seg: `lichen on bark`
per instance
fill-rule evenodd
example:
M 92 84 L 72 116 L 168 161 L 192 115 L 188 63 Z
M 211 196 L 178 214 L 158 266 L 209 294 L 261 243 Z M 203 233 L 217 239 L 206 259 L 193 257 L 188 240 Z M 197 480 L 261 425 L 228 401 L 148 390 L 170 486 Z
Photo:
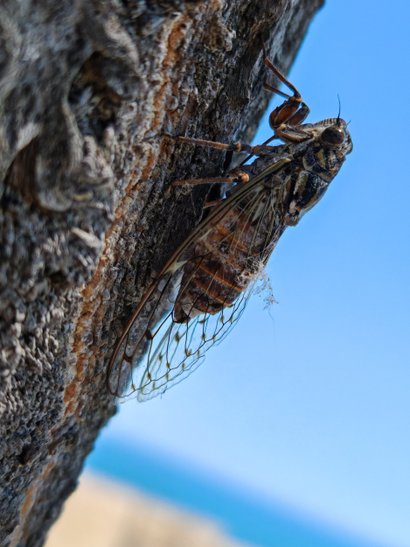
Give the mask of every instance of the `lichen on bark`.
M 220 174 L 224 159 L 218 152 L 177 146 L 163 137 L 164 133 L 183 134 L 227 141 L 250 138 L 269 99 L 263 91 L 263 48 L 286 73 L 312 18 L 323 0 L 210 0 L 60 0 L 3 0 L 0 7 L 0 466 L 0 545 L 38 546 L 43 543 L 47 530 L 57 517 L 67 496 L 74 488 L 84 460 L 101 428 L 115 411 L 115 402 L 104 386 L 106 365 L 122 327 L 150 278 L 199 219 L 204 195 L 200 188 L 188 196 L 170 191 L 170 182 L 175 178 Z

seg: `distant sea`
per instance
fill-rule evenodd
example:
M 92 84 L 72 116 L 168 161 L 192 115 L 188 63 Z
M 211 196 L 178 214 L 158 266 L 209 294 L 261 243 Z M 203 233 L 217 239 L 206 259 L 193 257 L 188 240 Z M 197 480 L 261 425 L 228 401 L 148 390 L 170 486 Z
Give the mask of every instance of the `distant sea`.
M 94 450 L 88 459 L 86 468 L 122 482 L 143 492 L 198 515 L 202 515 L 216 521 L 224 531 L 234 539 L 259 547 L 392 547 L 384 544 L 347 535 L 346 530 L 338 530 L 304 515 L 279 504 L 257 498 L 254 493 L 250 494 L 244 489 L 240 489 L 221 482 L 215 477 L 206 475 L 192 468 L 187 468 L 176 461 L 142 447 L 129 447 L 103 438 L 98 441 Z

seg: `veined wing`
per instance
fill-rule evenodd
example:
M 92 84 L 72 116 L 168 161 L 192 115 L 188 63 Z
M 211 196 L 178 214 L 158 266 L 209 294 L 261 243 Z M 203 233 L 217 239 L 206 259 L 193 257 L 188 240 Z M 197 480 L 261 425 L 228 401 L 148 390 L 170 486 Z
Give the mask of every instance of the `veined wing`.
M 173 320 L 172 311 L 168 313 L 166 317 L 155 330 L 149 344 L 148 350 L 133 372 L 133 384 L 137 389 L 137 399 L 142 402 L 163 393 L 173 385 L 178 383 L 190 374 L 202 363 L 209 348 L 220 343 L 228 334 L 243 313 L 248 295 L 244 293 L 232 305 L 215 314 L 205 313 L 197 316 L 185 323 L 177 323 Z
M 223 340 L 233 327 L 241 315 L 260 272 L 270 253 L 269 247 L 272 240 L 272 234 L 264 234 L 265 247 L 257 252 L 257 257 L 252 251 L 252 240 L 248 245 L 248 251 L 246 259 L 250 262 L 248 270 L 253 272 L 252 278 L 244 284 L 245 289 L 234 302 L 217 313 L 204 312 L 183 323 L 176 323 L 173 313 L 174 296 L 170 296 L 173 274 L 181 269 L 188 261 L 199 266 L 206 256 L 196 256 L 192 251 L 198 241 L 204 238 L 238 203 L 246 200 L 247 207 L 242 210 L 238 218 L 243 215 L 245 222 L 237 222 L 243 231 L 249 222 L 262 218 L 266 212 L 262 209 L 270 207 L 269 201 L 262 199 L 261 182 L 268 176 L 278 171 L 292 160 L 283 158 L 254 177 L 245 185 L 239 188 L 212 211 L 177 250 L 164 267 L 157 280 L 149 287 L 126 327 L 110 361 L 108 369 L 108 385 L 110 392 L 121 397 L 129 386 L 126 396 L 136 393 L 138 400 L 146 400 L 162 393 L 171 386 L 179 382 L 201 364 L 208 349 Z M 227 247 L 226 254 L 220 258 L 229 260 L 229 253 L 233 255 L 238 252 L 237 243 L 243 240 L 242 234 L 227 234 L 226 239 Z M 148 329 L 159 319 L 156 315 L 160 305 L 164 308 L 164 298 L 168 298 L 171 310 L 152 330 Z M 204 289 L 204 295 L 209 294 L 221 280 L 214 277 Z M 255 240 L 261 235 L 259 229 L 263 223 L 259 220 L 254 230 Z M 195 310 L 195 300 L 191 307 Z M 193 268 L 192 276 L 197 269 Z M 151 299 L 156 295 L 155 302 Z M 190 279 L 183 282 L 189 283 Z

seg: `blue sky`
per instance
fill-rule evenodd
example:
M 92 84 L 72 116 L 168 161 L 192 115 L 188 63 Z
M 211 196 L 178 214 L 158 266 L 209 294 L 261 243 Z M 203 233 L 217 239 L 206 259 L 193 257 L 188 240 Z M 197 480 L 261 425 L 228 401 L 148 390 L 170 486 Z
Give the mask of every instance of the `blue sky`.
M 408 27 L 410 3 L 397 0 L 391 10 L 383 3 L 329 0 L 313 22 L 289 76 L 311 108 L 310 122 L 337 115 L 339 94 L 343 116 L 350 124 L 354 149 L 326 195 L 296 228 L 287 230 L 267 267 L 277 302 L 267 313 L 261 300 L 255 296 L 238 325 L 222 345 L 209 352 L 206 363 L 189 378 L 160 398 L 144 404 L 128 401 L 104 433 L 107 438 L 148 445 L 192 465 L 251 488 L 269 498 L 286 502 L 349 530 L 386 541 L 390 547 L 410 547 L 410 377 L 409 202 L 409 108 Z M 270 134 L 265 122 L 256 139 L 260 143 Z

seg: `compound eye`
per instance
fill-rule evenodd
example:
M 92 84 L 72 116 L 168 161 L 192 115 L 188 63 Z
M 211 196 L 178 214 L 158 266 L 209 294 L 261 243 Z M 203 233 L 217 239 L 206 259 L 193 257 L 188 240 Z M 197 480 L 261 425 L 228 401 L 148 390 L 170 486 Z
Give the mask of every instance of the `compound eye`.
M 324 144 L 332 146 L 338 145 L 343 143 L 345 136 L 344 131 L 340 127 L 336 126 L 330 126 L 323 131 L 320 138 L 323 143 Z

